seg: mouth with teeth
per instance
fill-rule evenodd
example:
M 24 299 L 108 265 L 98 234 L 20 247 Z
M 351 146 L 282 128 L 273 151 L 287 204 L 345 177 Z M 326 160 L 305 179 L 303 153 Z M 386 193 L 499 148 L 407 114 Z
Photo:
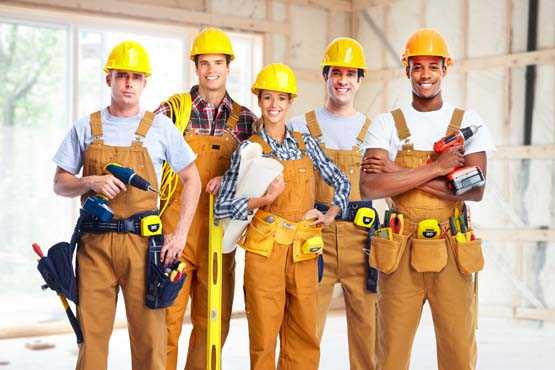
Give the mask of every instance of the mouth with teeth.
M 213 75 L 215 76 L 206 76 L 205 78 L 210 81 L 214 81 L 216 80 L 221 76 L 217 75 Z
M 278 109 L 271 109 L 267 110 L 267 112 L 268 116 L 275 117 L 280 116 L 278 115 L 282 112 Z
M 344 87 L 337 87 L 333 89 L 335 90 L 335 92 L 339 95 L 344 95 L 348 94 L 351 90 L 350 88 Z

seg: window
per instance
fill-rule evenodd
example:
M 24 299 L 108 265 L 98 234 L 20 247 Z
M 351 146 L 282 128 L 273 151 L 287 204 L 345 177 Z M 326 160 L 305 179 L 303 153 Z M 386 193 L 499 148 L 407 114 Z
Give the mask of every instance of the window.
M 0 303 L 0 327 L 54 320 L 66 320 L 53 292 L 41 293 L 42 279 L 36 269 L 36 258 L 30 246 L 36 240 L 45 251 L 57 242 L 69 240 L 78 214 L 79 200 L 55 196 L 51 188 L 55 167 L 51 159 L 68 130 L 76 119 L 108 105 L 110 101 L 110 92 L 106 85 L 102 67 L 112 46 L 125 39 L 134 39 L 142 43 L 150 53 L 153 71 L 142 97 L 142 107 L 153 111 L 160 102 L 176 92 L 188 91 L 195 67 L 188 59 L 189 42 L 197 31 L 192 28 L 177 28 L 84 16 L 67 16 L 45 11 L 1 7 L 0 12 L 0 153 L 1 176 L 0 181 L 2 211 L 0 215 L 3 237 L 0 247 Z M 229 82 L 230 93 L 238 102 L 252 108 L 256 106 L 256 101 L 250 91 L 251 84 L 262 63 L 262 41 L 260 36 L 233 33 L 232 37 L 236 55 Z

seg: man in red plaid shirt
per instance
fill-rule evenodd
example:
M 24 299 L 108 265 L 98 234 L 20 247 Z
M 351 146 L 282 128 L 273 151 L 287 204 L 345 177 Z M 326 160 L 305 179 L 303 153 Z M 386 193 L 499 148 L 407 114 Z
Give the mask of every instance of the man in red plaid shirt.
M 168 331 L 168 347 L 167 370 L 175 370 L 177 366 L 178 341 L 189 296 L 191 296 L 191 320 L 193 325 L 185 370 L 206 370 L 207 309 L 208 299 L 208 234 L 209 192 L 218 192 L 219 182 L 216 178 L 223 175 L 229 166 L 231 155 L 240 142 L 251 136 L 256 117 L 251 111 L 232 100 L 226 89 L 226 82 L 229 72 L 229 64 L 235 58 L 229 38 L 222 30 L 215 28 L 207 28 L 196 37 L 191 48 L 190 57 L 195 64 L 199 85 L 193 87 L 189 93 L 176 94 L 161 104 L 155 113 L 164 113 L 172 119 L 178 128 L 182 130 L 186 140 L 197 155 L 196 162 L 201 178 L 202 183 L 206 190 L 201 196 L 188 236 L 181 260 L 185 262 L 186 282 L 173 305 L 167 309 L 166 320 Z M 165 235 L 172 233 L 182 211 L 179 200 L 183 188 L 179 182 L 173 191 L 171 171 L 168 167 L 164 172 L 161 189 L 161 200 L 162 219 Z M 222 345 L 228 334 L 234 291 L 234 252 L 223 255 L 222 292 Z

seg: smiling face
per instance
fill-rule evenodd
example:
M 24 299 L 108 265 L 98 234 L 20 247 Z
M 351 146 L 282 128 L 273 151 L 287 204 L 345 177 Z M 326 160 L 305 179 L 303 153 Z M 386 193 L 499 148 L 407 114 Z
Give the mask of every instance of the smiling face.
M 216 91 L 225 90 L 226 83 L 229 72 L 228 60 L 224 54 L 203 54 L 202 55 L 198 55 L 196 63 L 196 73 L 199 80 L 199 84 L 203 90 L 210 91 Z
M 328 93 L 328 97 L 334 105 L 339 106 L 352 105 L 354 101 L 356 93 L 360 86 L 360 80 L 358 76 L 358 70 L 354 68 L 336 67 L 331 67 L 328 72 L 326 79 L 326 89 Z
M 412 91 L 415 96 L 422 99 L 432 99 L 441 93 L 441 82 L 447 71 L 444 63 L 443 58 L 434 56 L 416 56 L 409 59 L 409 64 L 407 67 L 407 76 L 411 81 Z
M 111 90 L 111 97 L 112 101 L 121 106 L 130 107 L 134 107 L 139 105 L 140 98 L 143 90 L 146 85 L 146 79 L 143 73 L 115 70 L 111 70 L 106 77 L 106 81 Z
M 265 124 L 277 124 L 282 122 L 284 123 L 286 118 L 286 114 L 291 104 L 291 99 L 289 94 L 270 90 L 262 90 L 259 95 L 258 104 L 261 110 L 261 113 Z

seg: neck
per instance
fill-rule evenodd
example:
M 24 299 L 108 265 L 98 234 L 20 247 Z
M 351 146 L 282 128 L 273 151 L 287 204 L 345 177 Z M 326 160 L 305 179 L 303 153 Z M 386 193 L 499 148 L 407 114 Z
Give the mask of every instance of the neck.
M 441 109 L 443 102 L 441 92 L 432 98 L 422 98 L 417 96 L 413 93 L 412 107 L 416 110 L 422 112 L 426 112 L 435 111 Z
M 265 122 L 267 121 L 263 119 L 264 129 L 267 135 L 279 142 L 282 143 L 285 138 L 285 130 L 286 128 L 285 121 L 281 121 L 277 123 Z
M 350 116 L 355 115 L 356 111 L 354 107 L 354 102 L 352 101 L 347 104 L 338 104 L 331 99 L 327 98 L 326 101 L 325 108 L 331 113 L 338 116 Z
M 203 86 L 199 85 L 199 94 L 203 99 L 212 104 L 216 106 L 219 106 L 226 94 L 226 90 L 225 87 L 221 89 L 217 90 L 209 90 L 204 88 Z
M 129 117 L 137 115 L 139 112 L 139 104 L 133 105 L 122 104 L 115 102 L 117 101 L 112 100 L 110 105 L 108 108 L 109 113 L 113 116 L 120 117 Z

